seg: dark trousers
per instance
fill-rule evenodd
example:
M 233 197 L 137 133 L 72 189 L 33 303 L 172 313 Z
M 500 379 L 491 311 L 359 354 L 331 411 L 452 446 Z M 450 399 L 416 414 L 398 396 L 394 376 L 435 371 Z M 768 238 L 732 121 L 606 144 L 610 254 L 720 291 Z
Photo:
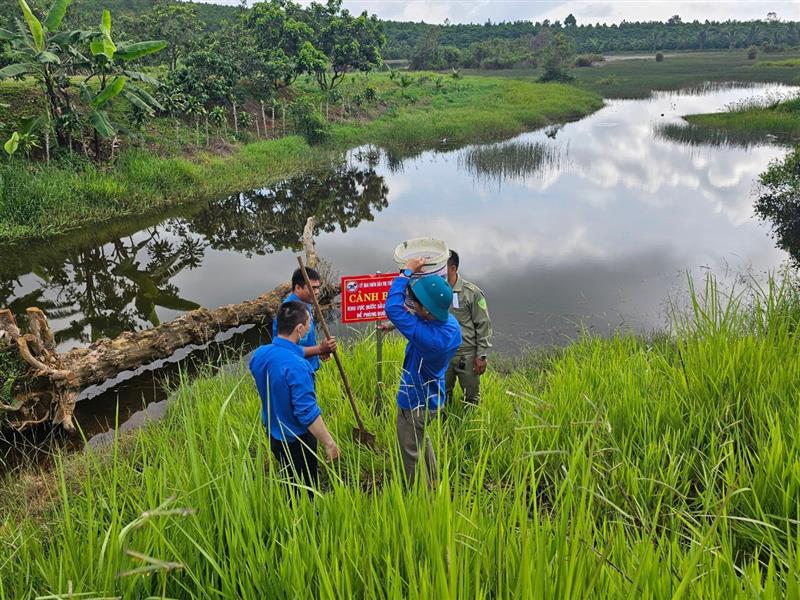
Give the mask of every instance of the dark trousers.
M 311 487 L 316 487 L 318 482 L 318 461 L 316 452 L 317 446 L 317 440 L 311 432 L 307 431 L 293 441 L 288 442 L 274 439 L 270 436 L 271 451 L 281 464 L 283 473 L 290 481 L 299 482 Z

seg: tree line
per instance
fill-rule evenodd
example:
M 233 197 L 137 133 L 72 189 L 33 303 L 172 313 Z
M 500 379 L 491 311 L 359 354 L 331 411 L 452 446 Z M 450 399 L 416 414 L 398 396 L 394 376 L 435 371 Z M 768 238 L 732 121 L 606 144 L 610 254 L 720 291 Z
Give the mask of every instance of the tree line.
M 684 22 L 677 14 L 665 22 L 622 22 L 618 24 L 578 24 L 571 14 L 563 22 L 546 20 L 539 22 L 523 21 L 477 24 L 431 24 L 387 21 L 384 25 L 387 38 L 387 47 L 384 53 L 384 59 L 413 59 L 420 43 L 435 34 L 444 54 L 452 60 L 455 55 L 469 59 L 488 45 L 497 48 L 516 47 L 546 30 L 556 33 L 563 33 L 579 53 L 599 53 L 623 51 L 700 50 L 757 47 L 770 51 L 800 45 L 800 23 L 796 21 L 780 21 L 775 18 L 752 21 L 698 21 Z

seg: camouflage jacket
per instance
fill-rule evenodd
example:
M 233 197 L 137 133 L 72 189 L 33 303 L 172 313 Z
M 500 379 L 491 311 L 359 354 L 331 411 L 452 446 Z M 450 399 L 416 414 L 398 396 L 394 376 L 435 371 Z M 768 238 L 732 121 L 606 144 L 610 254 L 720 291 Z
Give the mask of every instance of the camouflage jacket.
M 486 355 L 491 347 L 490 339 L 492 334 L 491 325 L 486 299 L 481 289 L 473 283 L 469 282 L 459 276 L 453 288 L 453 299 L 450 311 L 457 319 L 461 327 L 463 342 L 457 354 L 467 354 Z

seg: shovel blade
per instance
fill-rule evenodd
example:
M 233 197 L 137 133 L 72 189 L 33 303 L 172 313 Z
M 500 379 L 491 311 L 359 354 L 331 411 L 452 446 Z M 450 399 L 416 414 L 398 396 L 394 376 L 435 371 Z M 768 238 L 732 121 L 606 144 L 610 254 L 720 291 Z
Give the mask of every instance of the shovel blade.
M 375 435 L 363 429 L 357 428 L 359 427 L 354 427 L 352 431 L 352 436 L 354 440 L 360 444 L 367 446 L 374 449 L 376 443 L 376 439 Z

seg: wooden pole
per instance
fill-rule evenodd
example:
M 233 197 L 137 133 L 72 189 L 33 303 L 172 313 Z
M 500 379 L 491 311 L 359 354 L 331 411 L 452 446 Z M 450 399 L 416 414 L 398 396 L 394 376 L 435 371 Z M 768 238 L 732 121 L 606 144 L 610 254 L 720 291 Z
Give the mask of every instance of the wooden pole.
M 351 387 L 337 351 L 333 351 L 333 357 L 338 369 L 349 401 L 357 422 L 359 430 L 366 431 L 363 421 L 356 405 Z M 326 339 L 331 339 L 331 335 L 324 315 L 321 310 L 314 290 L 311 285 L 302 257 L 297 257 L 298 262 L 306 285 L 311 293 L 314 309 L 319 317 Z
M 378 413 L 382 410 L 383 388 L 383 340 L 384 334 L 379 322 L 376 322 L 376 399 L 375 412 Z
M 233 101 L 233 111 L 235 130 L 235 135 L 238 137 L 239 134 L 238 125 L 237 105 L 235 101 Z

